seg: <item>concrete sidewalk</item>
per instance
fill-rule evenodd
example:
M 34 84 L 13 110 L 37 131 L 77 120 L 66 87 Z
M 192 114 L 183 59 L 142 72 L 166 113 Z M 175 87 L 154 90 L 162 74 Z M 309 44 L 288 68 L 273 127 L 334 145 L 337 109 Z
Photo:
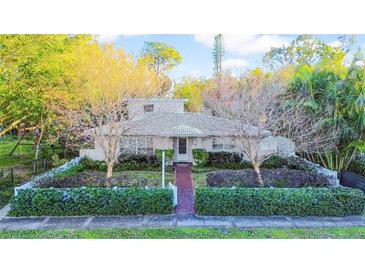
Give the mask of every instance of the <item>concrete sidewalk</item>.
M 0 229 L 14 230 L 23 229 L 50 229 L 105 228 L 165 228 L 188 227 L 228 228 L 232 227 L 243 228 L 308 228 L 331 227 L 365 226 L 365 216 L 333 217 L 288 217 L 274 216 L 270 217 L 242 216 L 202 216 L 191 214 L 173 214 L 171 215 L 132 216 L 99 216 L 59 217 L 4 217 L 0 219 Z

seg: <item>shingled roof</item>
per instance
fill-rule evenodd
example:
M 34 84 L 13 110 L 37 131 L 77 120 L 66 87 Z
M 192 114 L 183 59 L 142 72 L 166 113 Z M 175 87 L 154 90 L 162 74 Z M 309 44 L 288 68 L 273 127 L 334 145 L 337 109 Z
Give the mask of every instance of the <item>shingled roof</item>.
M 218 136 L 233 136 L 235 123 L 233 121 L 217 117 L 202 113 L 191 113 L 187 112 L 183 113 L 161 113 L 157 112 L 155 113 L 147 113 L 142 117 L 135 121 L 135 123 L 129 133 L 129 135 L 161 136 L 170 136 L 174 137 L 185 136 L 197 137 Z M 248 130 L 254 131 L 256 127 L 248 126 Z M 269 132 L 267 132 L 268 136 Z

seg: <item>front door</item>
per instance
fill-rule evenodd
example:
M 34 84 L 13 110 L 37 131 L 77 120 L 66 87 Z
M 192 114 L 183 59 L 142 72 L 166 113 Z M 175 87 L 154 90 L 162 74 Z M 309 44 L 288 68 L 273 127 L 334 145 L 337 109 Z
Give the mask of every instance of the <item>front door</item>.
M 177 146 L 178 144 L 177 151 L 177 161 L 180 162 L 187 162 L 188 160 L 188 155 L 187 151 L 188 145 L 188 139 L 186 138 L 177 138 Z

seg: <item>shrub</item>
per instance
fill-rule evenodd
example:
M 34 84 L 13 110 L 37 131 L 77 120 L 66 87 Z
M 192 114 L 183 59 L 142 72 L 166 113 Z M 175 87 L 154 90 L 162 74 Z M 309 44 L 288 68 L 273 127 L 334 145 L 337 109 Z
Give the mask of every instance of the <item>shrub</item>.
M 209 155 L 207 151 L 204 149 L 193 149 L 192 152 L 194 160 L 197 166 L 200 167 L 206 166 Z
M 161 162 L 162 160 L 162 152 L 165 151 L 165 157 L 167 160 L 171 160 L 173 158 L 174 150 L 172 149 L 156 149 L 155 152 L 155 156 L 157 156 Z
M 51 156 L 52 165 L 55 166 L 59 166 L 64 164 L 69 160 L 65 159 L 60 159 L 58 155 L 59 154 L 55 154 Z
M 225 167 L 231 165 L 239 165 L 242 161 L 241 157 L 238 153 L 222 152 L 208 152 L 208 157 L 206 165 L 212 167 Z
M 314 173 L 318 173 L 313 165 L 309 165 L 305 160 L 305 159 L 298 157 L 295 156 L 291 156 L 287 158 L 287 162 L 286 167 L 290 169 L 302 170 L 305 171 Z
M 149 154 L 121 154 L 118 159 L 120 163 L 115 166 L 115 171 L 132 170 L 155 170 L 160 168 L 161 164 L 161 162 L 158 156 Z
M 298 187 L 318 187 L 329 186 L 329 183 L 324 175 L 306 172 L 307 171 L 284 169 L 286 168 L 278 168 L 276 169 L 261 169 L 261 174 L 264 182 L 264 186 L 297 188 Z M 229 187 L 233 186 L 242 187 L 257 187 L 257 175 L 253 169 L 247 169 L 243 170 L 221 170 L 209 172 L 206 177 L 207 185 L 213 187 Z
M 208 152 L 208 158 L 205 166 L 223 169 L 240 169 L 253 168 L 252 164 L 246 160 L 242 160 L 242 157 L 238 153 L 224 152 Z M 290 168 L 300 165 L 288 164 L 293 161 L 276 155 L 272 155 L 270 158 L 263 162 L 260 168 L 268 168 L 268 169 L 284 167 L 288 166 Z
M 154 180 L 140 176 L 136 176 L 132 174 L 124 173 L 115 175 L 111 178 L 107 178 L 105 172 L 103 172 L 92 170 L 86 170 L 84 171 L 68 174 L 63 173 L 62 176 L 48 177 L 43 179 L 38 183 L 38 187 L 45 188 L 49 187 L 60 188 L 74 188 L 86 186 L 95 187 L 101 187 L 118 186 L 129 187 L 158 186 L 161 184 L 160 180 Z
M 281 157 L 277 155 L 272 155 L 272 156 L 262 163 L 261 168 L 267 168 L 269 169 L 280 168 L 288 165 L 288 160 L 285 158 Z
M 167 214 L 172 213 L 173 207 L 173 194 L 171 190 L 167 189 L 158 189 L 130 188 L 126 189 L 98 188 L 57 189 L 43 189 L 26 189 L 19 191 L 18 195 L 12 198 L 10 202 L 11 205 L 10 216 L 64 216 L 87 215 L 126 215 L 149 214 Z
M 80 171 L 84 170 L 88 170 L 105 171 L 106 173 L 107 168 L 106 163 L 103 161 L 91 160 L 90 158 L 84 157 L 80 162 Z
M 286 189 L 256 188 L 196 188 L 196 194 L 195 207 L 198 214 L 205 215 L 242 215 L 246 216 L 250 215 L 261 216 L 279 215 L 296 216 L 337 216 L 358 215 L 362 214 L 365 204 L 365 195 L 361 190 L 344 188 L 298 188 Z
M 354 159 L 356 160 L 352 160 L 349 165 L 348 170 L 359 175 L 364 176 L 365 176 L 365 161 L 360 159 Z

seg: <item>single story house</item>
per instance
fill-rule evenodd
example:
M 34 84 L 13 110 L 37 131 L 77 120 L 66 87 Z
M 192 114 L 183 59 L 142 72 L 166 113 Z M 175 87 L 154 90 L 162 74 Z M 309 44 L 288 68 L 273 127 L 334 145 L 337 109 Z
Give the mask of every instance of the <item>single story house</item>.
M 135 98 L 128 101 L 128 116 L 133 118 L 133 126 L 122 140 L 119 151 L 140 154 L 147 153 L 152 154 L 157 149 L 174 149 L 173 162 L 181 162 L 194 163 L 192 150 L 197 148 L 212 152 L 224 151 L 231 152 L 239 152 L 240 142 L 235 138 L 230 126 L 233 122 L 229 120 L 202 113 L 193 113 L 184 111 L 184 104 L 187 100 L 186 99 L 158 98 Z M 274 153 L 285 156 L 294 154 L 295 148 L 293 142 L 283 137 L 274 137 L 267 131 L 264 139 L 262 139 L 260 146 L 261 153 Z M 99 145 L 95 143 L 95 149 L 81 149 L 80 156 L 86 156 L 95 160 L 104 160 L 103 152 Z M 249 125 L 246 129 L 254 132 L 255 128 Z

